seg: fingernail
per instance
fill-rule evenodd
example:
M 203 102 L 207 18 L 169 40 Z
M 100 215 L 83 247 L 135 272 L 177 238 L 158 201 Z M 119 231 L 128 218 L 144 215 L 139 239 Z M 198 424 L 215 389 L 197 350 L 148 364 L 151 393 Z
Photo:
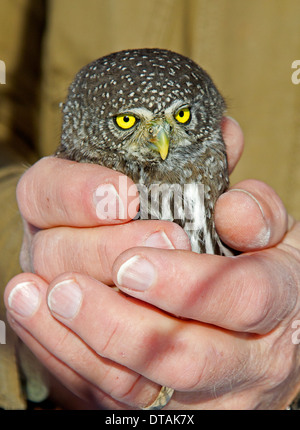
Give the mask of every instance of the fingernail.
M 75 281 L 71 280 L 65 280 L 55 285 L 51 291 L 48 296 L 48 305 L 51 311 L 62 317 L 66 319 L 70 319 L 74 318 L 77 314 L 81 306 L 83 295 L 82 297 L 82 292 L 79 286 Z
M 166 234 L 162 231 L 157 231 L 159 232 L 152 233 L 145 241 L 145 246 L 166 249 L 175 249 L 172 243 Z
M 147 260 L 139 256 L 134 256 L 125 262 L 119 269 L 117 276 L 117 281 L 120 287 L 126 288 L 139 291 L 145 291 L 155 283 L 157 275 L 155 267 Z
M 40 301 L 40 297 L 39 290 L 36 285 L 30 282 L 24 282 L 15 286 L 13 290 L 10 293 L 8 299 L 8 304 L 11 310 L 15 311 L 18 314 L 23 317 L 29 317 L 33 315 L 39 307 Z
M 114 186 L 110 184 L 104 184 L 99 186 L 94 193 L 94 203 L 96 207 L 96 213 L 98 218 L 102 220 L 108 220 L 125 219 L 125 215 L 124 206 L 122 201 Z

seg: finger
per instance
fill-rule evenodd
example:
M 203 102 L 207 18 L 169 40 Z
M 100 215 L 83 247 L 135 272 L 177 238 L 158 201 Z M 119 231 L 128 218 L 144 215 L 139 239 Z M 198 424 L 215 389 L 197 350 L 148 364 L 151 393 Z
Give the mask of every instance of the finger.
M 21 213 L 28 223 L 38 228 L 46 228 L 58 226 L 91 227 L 106 224 L 113 224 L 125 222 L 136 216 L 138 204 L 138 197 L 137 188 L 129 178 L 117 172 L 98 165 L 92 164 L 79 163 L 54 157 L 45 157 L 29 168 L 19 181 L 17 188 L 17 199 Z
M 47 284 L 40 278 L 32 274 L 21 274 L 12 279 L 7 286 L 5 293 L 5 302 L 8 313 L 8 318 L 16 332 L 37 355 L 48 368 L 52 372 L 59 378 L 63 375 L 61 381 L 77 395 L 87 401 L 93 398 L 98 404 L 116 404 L 120 409 L 120 404 L 130 405 L 135 407 L 145 407 L 155 399 L 160 389 L 159 385 L 150 381 L 125 367 L 100 356 L 91 348 L 84 336 L 79 337 L 52 317 L 46 304 Z M 89 331 L 97 318 L 97 310 L 89 320 Z M 94 337 L 101 338 L 102 329 L 97 333 L 93 330 Z M 82 315 L 82 324 L 87 326 L 84 320 L 88 315 Z M 91 307 L 94 307 L 95 301 L 91 296 Z M 66 306 L 65 311 L 71 310 L 70 306 Z M 100 284 L 105 288 L 111 289 Z
M 135 185 L 127 178 L 119 173 L 103 167 L 91 164 L 82 164 L 53 157 L 45 157 L 35 164 L 22 176 L 17 188 L 17 198 L 21 213 L 28 223 L 38 228 L 45 228 L 62 225 L 77 226 L 92 226 L 123 222 L 135 217 L 138 204 L 138 194 Z M 222 125 L 224 137 L 228 154 L 230 172 L 237 162 L 242 151 L 243 143 L 242 133 L 238 124 L 229 117 L 224 117 Z
M 222 132 L 226 147 L 227 156 L 228 162 L 228 167 L 229 173 L 232 173 L 242 154 L 244 147 L 244 137 L 241 128 L 237 122 L 233 118 L 225 116 L 222 120 Z
M 283 253 L 276 249 L 262 251 L 258 254 L 246 254 L 231 258 L 204 254 L 200 255 L 190 252 L 175 250 L 171 251 L 148 248 L 134 248 L 126 251 L 116 259 L 113 269 L 113 279 L 116 285 L 127 294 L 156 306 L 172 314 L 211 324 L 239 332 L 266 333 L 273 329 L 294 308 L 297 295 L 297 285 L 292 281 L 287 283 L 291 269 L 288 257 Z
M 216 204 L 215 211 L 215 222 L 218 233 L 223 241 L 232 248 L 242 251 L 256 250 L 273 246 L 281 240 L 287 231 L 288 219 L 286 210 L 281 200 L 272 188 L 260 181 L 254 180 L 245 180 L 232 187 L 228 192 L 221 195 Z
M 190 249 L 190 243 L 188 237 L 178 225 L 170 222 L 149 220 L 145 221 L 140 220 L 120 225 L 86 229 L 62 227 L 42 230 L 35 234 L 31 247 L 32 263 L 33 271 L 44 279 L 49 281 L 64 272 L 75 271 L 87 274 L 107 284 L 112 286 L 112 266 L 117 256 L 127 249 L 136 246 L 144 246 L 169 249 Z
M 209 391 L 216 382 L 229 386 L 227 376 L 235 374 L 240 381 L 241 376 L 240 371 L 245 371 L 247 343 L 244 339 L 233 336 L 228 332 L 220 331 L 215 328 L 188 321 L 183 321 L 161 313 L 156 309 L 135 301 L 104 286 L 92 279 L 78 274 L 68 274 L 56 280 L 57 283 L 51 285 L 48 297 L 48 304 L 54 315 L 58 320 L 67 326 L 86 342 L 97 354 L 136 372 L 162 385 L 169 386 L 180 391 L 196 391 L 205 388 Z M 237 352 L 233 359 L 232 355 L 233 349 Z M 234 376 L 230 382 L 234 384 Z M 78 297 L 75 304 L 74 297 Z
M 18 336 L 31 350 L 41 363 L 46 363 L 47 368 L 55 379 L 49 378 L 49 389 L 50 395 L 57 405 L 69 409 L 81 409 L 79 410 L 104 408 L 115 409 L 124 409 L 124 405 L 111 397 L 96 387 L 77 373 L 70 367 L 53 355 L 36 340 L 27 330 L 8 314 L 8 322 Z M 58 388 L 56 381 L 63 385 Z

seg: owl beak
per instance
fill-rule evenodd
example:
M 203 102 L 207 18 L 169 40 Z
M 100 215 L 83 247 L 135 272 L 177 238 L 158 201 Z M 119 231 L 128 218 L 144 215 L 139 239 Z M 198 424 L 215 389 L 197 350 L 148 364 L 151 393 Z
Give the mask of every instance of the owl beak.
M 159 152 L 162 159 L 163 160 L 165 160 L 168 154 L 169 148 L 169 140 L 170 142 L 169 134 L 162 125 L 159 125 L 157 129 L 157 133 L 150 139 L 151 145 L 155 150 Z M 153 134 L 153 130 L 152 128 L 152 132 Z

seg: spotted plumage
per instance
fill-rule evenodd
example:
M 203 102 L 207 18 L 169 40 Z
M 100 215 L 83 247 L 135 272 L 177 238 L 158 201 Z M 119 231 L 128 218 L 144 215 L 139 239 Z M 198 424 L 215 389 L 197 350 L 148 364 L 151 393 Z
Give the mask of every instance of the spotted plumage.
M 96 163 L 119 171 L 131 177 L 140 187 L 141 213 L 149 218 L 166 219 L 175 221 L 185 229 L 191 240 L 193 252 L 223 253 L 223 247 L 216 233 L 213 218 L 214 205 L 217 199 L 228 187 L 228 179 L 226 153 L 221 131 L 221 121 L 225 108 L 225 102 L 207 73 L 190 59 L 170 51 L 158 49 L 142 49 L 117 52 L 92 62 L 79 71 L 70 87 L 67 99 L 63 106 L 63 121 L 61 143 L 56 155 L 60 157 L 82 162 Z M 162 184 L 166 184 L 165 193 L 171 192 L 168 200 L 162 198 Z

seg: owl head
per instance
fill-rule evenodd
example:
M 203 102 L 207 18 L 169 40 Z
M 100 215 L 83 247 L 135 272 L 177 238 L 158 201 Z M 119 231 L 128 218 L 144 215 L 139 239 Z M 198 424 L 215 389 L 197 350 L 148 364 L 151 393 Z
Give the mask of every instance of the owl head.
M 81 69 L 70 86 L 68 96 L 63 108 L 63 120 L 61 146 L 58 151 L 58 155 L 79 161 L 99 163 L 122 171 L 127 164 L 160 169 L 171 169 L 174 163 L 180 164 L 180 160 L 188 154 L 204 154 L 213 141 L 222 140 L 220 133 L 220 123 L 225 107 L 225 102 L 208 74 L 189 58 L 167 50 L 157 49 L 136 49 L 117 52 L 96 60 Z

